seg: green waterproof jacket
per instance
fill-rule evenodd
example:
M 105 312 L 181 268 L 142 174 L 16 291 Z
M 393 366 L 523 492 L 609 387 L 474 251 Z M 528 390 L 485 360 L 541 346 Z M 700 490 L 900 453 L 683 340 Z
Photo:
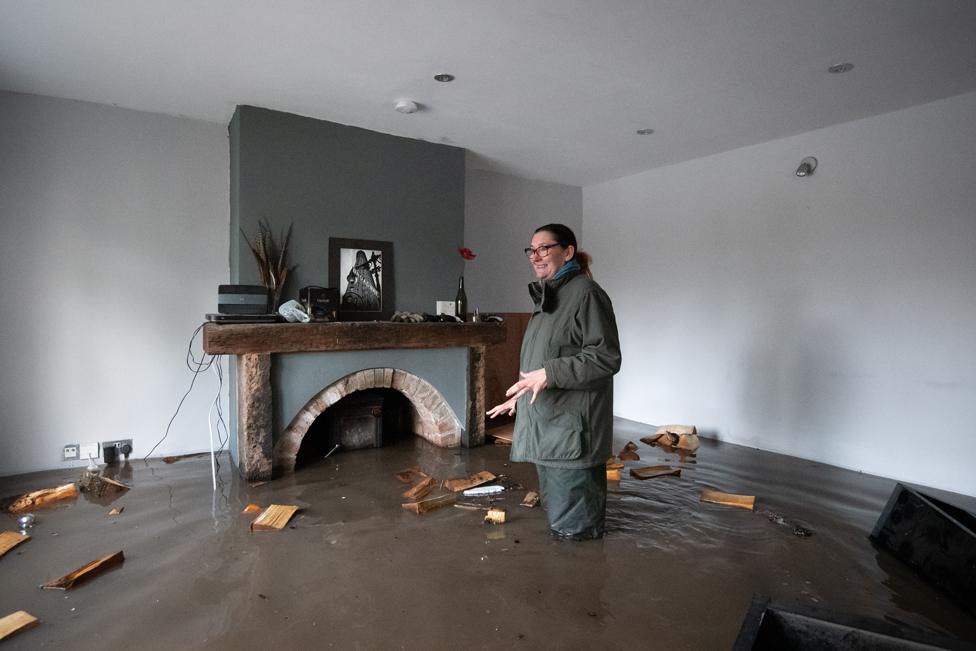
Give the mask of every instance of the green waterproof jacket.
M 611 455 L 612 439 L 613 375 L 620 369 L 621 357 L 616 322 L 611 302 L 604 290 L 585 274 L 571 272 L 552 281 L 534 282 L 528 286 L 535 305 L 522 344 L 519 367 L 524 372 L 545 368 L 548 385 L 530 405 L 531 392 L 521 397 L 516 405 L 516 420 L 511 457 L 512 461 L 526 461 L 545 466 L 563 468 L 585 468 L 604 464 Z

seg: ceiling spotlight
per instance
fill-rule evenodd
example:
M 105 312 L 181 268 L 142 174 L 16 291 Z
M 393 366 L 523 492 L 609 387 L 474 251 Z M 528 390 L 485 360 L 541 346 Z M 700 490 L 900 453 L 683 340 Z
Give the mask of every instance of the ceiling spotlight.
M 803 159 L 795 172 L 797 177 L 805 177 L 813 175 L 818 163 L 817 159 L 811 156 Z
M 453 74 L 445 73 L 435 74 L 433 78 L 439 82 L 444 82 L 444 83 L 453 81 L 456 78 Z
M 845 62 L 832 65 L 828 68 L 828 72 L 835 74 L 844 73 L 848 72 L 853 69 L 854 65 L 848 62 Z
M 636 132 L 639 135 L 650 135 L 654 133 L 654 129 L 648 128 L 640 128 L 642 129 L 637 129 Z
M 396 111 L 406 114 L 411 114 L 416 112 L 420 109 L 418 105 L 415 101 L 404 98 L 396 101 L 395 106 Z

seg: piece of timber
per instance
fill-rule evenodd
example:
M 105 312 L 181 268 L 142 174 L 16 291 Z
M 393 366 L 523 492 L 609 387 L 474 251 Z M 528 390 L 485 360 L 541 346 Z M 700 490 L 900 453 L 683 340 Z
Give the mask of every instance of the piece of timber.
M 356 322 L 265 324 L 205 324 L 203 331 L 203 350 L 210 354 L 235 354 L 317 352 L 392 349 L 410 349 L 464 347 L 493 344 L 505 340 L 505 328 L 499 323 L 410 323 L 366 321 Z
M 434 478 L 428 476 L 420 481 L 414 486 L 403 493 L 403 497 L 415 501 L 427 496 L 433 488 L 435 482 Z
M 505 509 L 494 507 L 490 507 L 487 512 L 483 521 L 488 524 L 504 524 L 506 520 L 506 513 Z
M 414 502 L 400 504 L 402 508 L 420 515 L 454 503 L 456 499 L 456 495 L 452 494 L 449 494 Z
M 13 635 L 32 628 L 40 623 L 38 619 L 25 611 L 20 610 L 0 618 L 0 641 L 4 640 Z
M 46 507 L 67 499 L 76 498 L 79 494 L 77 486 L 73 483 L 54 488 L 42 489 L 22 496 L 15 501 L 8 507 L 8 511 L 12 513 L 17 513 Z
M 697 428 L 693 425 L 685 425 L 673 424 L 671 425 L 667 425 L 659 426 L 655 432 L 659 435 L 665 433 L 669 433 L 680 436 L 681 435 L 697 435 Z
M 11 531 L 0 532 L 0 558 L 17 546 L 26 542 L 32 538 L 28 535 L 23 535 L 19 533 Z
M 724 493 L 723 492 L 707 489 L 703 489 L 700 501 L 705 502 L 713 503 L 750 510 L 754 509 L 755 496 Z
M 271 531 L 283 529 L 299 507 L 292 505 L 284 505 L 270 504 L 251 524 L 251 531 Z
M 525 496 L 522 502 L 521 501 L 521 506 L 532 508 L 536 506 L 539 501 L 539 494 L 535 491 L 529 491 Z
M 443 484 L 444 488 L 453 492 L 459 492 L 495 480 L 496 476 L 490 472 L 486 471 L 481 471 L 466 478 L 444 480 Z
M 639 460 L 640 458 L 637 452 L 638 446 L 632 442 L 628 442 L 617 455 L 621 461 L 628 460 Z
M 124 561 L 124 553 L 120 550 L 89 563 L 57 579 L 45 583 L 41 587 L 45 589 L 59 589 L 66 590 L 71 588 L 80 583 L 95 577 L 112 568 L 122 564 Z
M 621 470 L 614 468 L 607 468 L 606 472 L 608 481 L 621 481 Z
M 658 465 L 654 466 L 630 469 L 630 475 L 637 479 L 644 480 L 666 476 L 680 476 L 682 470 L 672 468 L 667 465 Z

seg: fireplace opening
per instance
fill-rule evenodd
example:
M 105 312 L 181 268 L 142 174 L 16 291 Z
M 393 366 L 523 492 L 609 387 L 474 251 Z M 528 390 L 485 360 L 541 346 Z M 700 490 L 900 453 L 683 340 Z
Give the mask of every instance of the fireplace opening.
M 404 437 L 411 436 L 416 413 L 411 401 L 398 390 L 384 388 L 374 388 L 352 392 L 329 407 L 314 420 L 302 440 L 295 462 L 296 469 L 321 461 L 336 445 L 340 446 L 338 451 L 343 451 L 381 447 Z

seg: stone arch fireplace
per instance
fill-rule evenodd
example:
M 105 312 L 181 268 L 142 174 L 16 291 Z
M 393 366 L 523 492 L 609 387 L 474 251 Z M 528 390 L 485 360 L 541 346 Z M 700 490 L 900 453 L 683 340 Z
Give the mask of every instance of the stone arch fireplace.
M 414 433 L 440 447 L 455 447 L 460 445 L 462 428 L 460 421 L 439 391 L 426 380 L 404 370 L 392 368 L 369 368 L 346 375 L 314 395 L 298 412 L 276 442 L 273 449 L 273 464 L 276 473 L 289 473 L 294 471 L 297 456 L 303 439 L 312 424 L 323 412 L 346 396 L 361 390 L 387 388 L 399 391 L 410 401 L 415 413 L 413 425 Z

